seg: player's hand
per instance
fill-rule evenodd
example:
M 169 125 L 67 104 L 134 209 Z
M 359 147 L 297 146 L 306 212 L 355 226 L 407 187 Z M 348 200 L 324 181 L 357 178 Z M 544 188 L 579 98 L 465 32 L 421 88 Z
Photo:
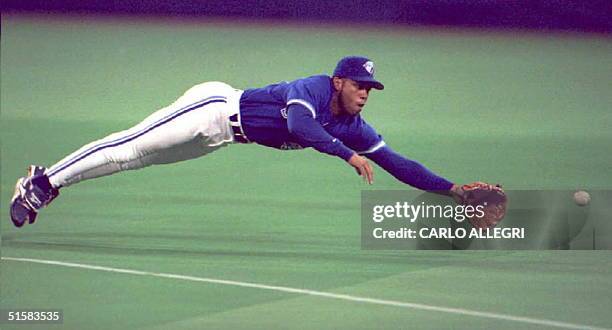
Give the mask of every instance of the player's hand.
M 464 193 L 460 185 L 454 184 L 453 185 L 449 191 L 451 197 L 459 204 L 461 204 L 463 201 Z
M 365 181 L 369 184 L 373 184 L 373 170 L 367 159 L 364 157 L 360 156 L 356 153 L 351 156 L 351 157 L 348 161 L 349 164 L 354 167 L 357 172 L 357 174 L 363 177 Z

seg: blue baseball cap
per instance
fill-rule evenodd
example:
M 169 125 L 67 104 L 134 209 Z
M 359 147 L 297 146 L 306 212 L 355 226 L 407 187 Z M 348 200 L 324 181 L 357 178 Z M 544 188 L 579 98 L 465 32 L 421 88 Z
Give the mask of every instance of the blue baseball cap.
M 334 71 L 333 76 L 341 78 L 348 78 L 358 82 L 370 83 L 373 88 L 380 90 L 384 90 L 384 85 L 374 78 L 375 69 L 373 61 L 365 57 L 357 56 L 348 56 L 341 59 L 338 63 Z

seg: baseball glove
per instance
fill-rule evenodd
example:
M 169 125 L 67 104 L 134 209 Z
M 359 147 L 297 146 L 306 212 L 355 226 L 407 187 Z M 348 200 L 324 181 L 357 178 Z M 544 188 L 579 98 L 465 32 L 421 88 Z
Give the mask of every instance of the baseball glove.
M 470 205 L 477 209 L 481 209 L 483 212 L 476 212 L 473 216 L 468 218 L 471 224 L 476 228 L 493 228 L 503 219 L 506 213 L 507 203 L 507 197 L 500 185 L 493 185 L 482 182 L 474 182 L 460 187 L 457 196 L 457 201 L 464 206 Z M 483 216 L 478 216 L 483 214 Z

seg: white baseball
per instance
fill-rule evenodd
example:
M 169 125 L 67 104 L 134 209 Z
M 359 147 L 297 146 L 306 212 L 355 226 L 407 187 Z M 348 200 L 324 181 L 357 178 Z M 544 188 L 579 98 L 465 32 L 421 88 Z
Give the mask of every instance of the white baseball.
M 574 200 L 577 205 L 581 206 L 585 206 L 589 204 L 591 200 L 590 194 L 588 192 L 581 190 L 574 192 Z

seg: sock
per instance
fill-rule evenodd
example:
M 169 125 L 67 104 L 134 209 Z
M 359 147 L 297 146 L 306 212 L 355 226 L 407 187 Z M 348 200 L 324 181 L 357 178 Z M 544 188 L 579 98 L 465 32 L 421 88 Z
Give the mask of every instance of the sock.
M 37 186 L 43 190 L 43 191 L 48 192 L 52 191 L 54 189 L 50 182 L 49 183 L 49 178 L 45 175 L 40 175 L 32 178 L 32 184 Z

